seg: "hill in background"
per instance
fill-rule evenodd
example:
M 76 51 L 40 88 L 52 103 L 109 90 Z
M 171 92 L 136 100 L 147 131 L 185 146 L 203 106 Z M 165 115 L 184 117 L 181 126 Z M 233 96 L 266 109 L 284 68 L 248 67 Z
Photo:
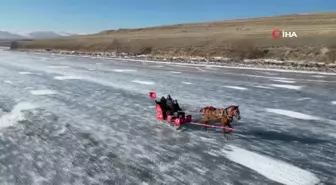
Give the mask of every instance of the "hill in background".
M 144 28 L 111 30 L 103 31 L 99 33 L 90 35 L 74 36 L 52 39 L 37 40 L 19 43 L 19 48 L 38 49 L 48 49 L 71 50 L 80 51 L 123 52 L 136 55 L 143 54 L 149 54 L 157 56 L 170 57 L 204 57 L 208 58 L 215 57 L 244 58 L 273 58 L 285 60 L 289 59 L 302 60 L 335 61 L 336 33 L 336 13 L 315 13 L 311 14 L 286 15 L 280 16 L 221 21 L 173 25 Z M 271 33 L 275 28 L 287 31 L 295 31 L 298 36 L 297 38 L 288 38 L 274 39 Z
M 63 32 L 43 31 L 40 31 L 23 34 L 13 33 L 6 31 L 0 31 L 0 40 L 12 40 L 29 39 L 38 39 L 55 38 L 67 36 L 71 36 L 76 34 L 72 34 Z

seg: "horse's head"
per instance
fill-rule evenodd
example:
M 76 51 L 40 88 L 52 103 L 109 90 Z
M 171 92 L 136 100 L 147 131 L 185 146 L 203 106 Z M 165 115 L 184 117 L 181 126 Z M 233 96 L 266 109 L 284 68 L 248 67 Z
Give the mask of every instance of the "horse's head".
M 242 119 L 241 118 L 240 113 L 239 106 L 231 106 L 227 109 L 228 115 L 228 116 L 233 117 L 234 117 L 238 120 Z

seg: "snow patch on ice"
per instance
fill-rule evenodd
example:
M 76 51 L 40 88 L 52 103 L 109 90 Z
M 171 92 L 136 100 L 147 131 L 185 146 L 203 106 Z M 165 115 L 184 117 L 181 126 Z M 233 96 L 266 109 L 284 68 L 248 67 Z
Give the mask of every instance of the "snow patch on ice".
M 298 101 L 308 100 L 312 98 L 304 97 L 306 98 L 299 98 Z
M 163 68 L 165 66 L 161 65 L 155 65 L 151 67 Z
M 277 114 L 282 115 L 293 118 L 305 120 L 322 120 L 321 118 L 305 114 L 289 110 L 278 109 L 266 108 L 267 113 L 268 112 Z
M 229 88 L 239 90 L 247 90 L 247 88 L 238 86 L 224 86 L 222 87 Z
M 0 117 L 0 128 L 4 128 L 12 126 L 19 121 L 21 121 L 25 119 L 23 113 L 22 115 L 22 111 L 27 110 L 35 109 L 37 106 L 33 104 L 26 102 L 21 102 L 14 106 L 14 107 L 11 112 L 5 114 Z
M 134 80 L 131 82 L 136 83 L 147 85 L 153 85 L 156 83 L 149 81 L 144 81 L 138 80 Z
M 336 138 L 336 134 L 334 133 L 328 133 L 327 135 L 331 136 L 332 137 Z
M 130 69 L 116 69 L 112 71 L 119 72 L 136 72 L 136 70 Z
M 285 80 L 277 79 L 273 79 L 273 81 L 275 81 L 285 83 L 292 83 L 290 84 L 297 83 L 295 81 Z
M 266 72 L 261 72 L 262 74 L 274 76 L 278 75 L 278 73 Z
M 13 85 L 14 83 L 12 81 L 6 80 L 2 82 L 4 82 L 4 83 Z
M 203 67 L 210 70 L 216 71 L 220 70 L 219 69 L 210 65 L 205 65 L 207 66 L 200 66 L 198 67 Z
M 331 104 L 336 105 L 336 101 L 332 101 Z
M 235 73 L 225 72 L 225 74 L 239 75 L 253 77 L 260 78 L 279 80 L 294 81 L 295 81 L 295 79 L 291 78 L 279 77 L 273 77 L 267 76 L 257 75 L 245 74 L 241 74 Z M 333 81 L 318 80 L 312 79 L 308 79 L 304 78 L 306 79 L 296 79 L 296 80 L 314 82 L 324 82 L 326 83 L 331 82 L 335 82 Z
M 69 67 L 71 66 L 48 66 L 48 68 L 59 69 L 71 68 Z
M 228 145 L 231 151 L 223 150 L 221 151 L 226 154 L 226 157 L 230 160 L 257 172 L 267 178 L 273 181 L 287 185 L 314 185 L 320 182 L 320 179 L 314 174 L 308 171 L 304 170 L 289 163 L 276 159 L 253 152 L 232 145 Z
M 176 71 L 170 71 L 170 73 L 178 74 L 182 72 Z
M 271 87 L 258 85 L 259 86 L 253 86 L 253 87 L 265 89 L 275 89 Z
M 311 77 L 320 78 L 325 78 L 325 76 L 318 75 L 314 75 Z
M 44 90 L 34 90 L 30 91 L 31 94 L 36 95 L 52 95 L 58 93 L 55 91 L 46 89 Z
M 54 79 L 59 80 L 68 80 L 77 79 L 81 79 L 81 78 L 73 76 L 55 76 Z
M 19 74 L 24 75 L 29 75 L 34 73 L 24 71 L 23 72 L 19 72 Z
M 193 84 L 194 83 L 188 82 L 181 82 L 181 83 L 189 85 Z
M 220 152 L 216 152 L 215 150 L 209 150 L 211 151 L 206 151 L 206 153 L 212 156 L 213 156 L 217 157 L 219 153 Z
M 199 67 L 196 67 L 196 69 L 200 70 L 198 71 L 204 71 L 202 72 L 207 71 Z
M 278 80 L 288 80 L 293 81 L 294 79 L 293 78 L 281 77 L 269 77 L 267 78 Z M 265 76 L 264 75 L 264 77 L 265 77 Z
M 288 89 L 299 90 L 303 88 L 300 86 L 291 85 L 277 84 L 271 84 L 271 86 L 280 88 L 284 88 Z
M 26 90 L 35 89 L 33 87 L 27 87 L 23 88 Z

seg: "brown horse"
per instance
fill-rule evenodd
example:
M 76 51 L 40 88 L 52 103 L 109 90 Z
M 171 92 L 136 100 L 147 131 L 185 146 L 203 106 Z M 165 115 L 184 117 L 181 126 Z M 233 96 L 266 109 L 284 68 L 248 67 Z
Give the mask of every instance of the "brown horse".
M 205 124 L 209 121 L 211 121 L 222 124 L 222 126 L 232 128 L 231 124 L 233 120 L 234 116 L 237 120 L 240 120 L 241 119 L 240 115 L 239 106 L 236 106 L 232 105 L 226 108 L 217 108 L 210 106 L 205 107 L 200 110 L 200 112 L 203 112 L 202 120 L 200 122 Z M 233 132 L 230 130 L 223 129 L 223 133 L 226 138 L 227 138 L 226 134 Z M 206 130 L 208 128 L 203 126 L 202 129 L 202 130 Z

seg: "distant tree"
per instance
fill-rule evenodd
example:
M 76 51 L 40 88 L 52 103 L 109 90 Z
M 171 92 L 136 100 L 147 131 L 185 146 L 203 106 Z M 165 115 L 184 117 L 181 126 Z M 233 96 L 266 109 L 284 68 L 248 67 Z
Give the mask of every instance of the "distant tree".
M 20 48 L 19 47 L 19 43 L 16 41 L 12 41 L 10 45 L 10 49 L 13 50 Z
M 330 49 L 327 53 L 327 62 L 330 63 L 336 63 L 336 49 Z
M 121 43 L 118 39 L 114 39 L 111 44 L 110 47 L 114 50 L 115 50 L 117 56 L 120 54 L 121 50 Z
M 152 47 L 149 46 L 147 47 L 142 48 L 140 54 L 144 54 L 144 55 L 152 53 L 152 49 L 153 51 Z

